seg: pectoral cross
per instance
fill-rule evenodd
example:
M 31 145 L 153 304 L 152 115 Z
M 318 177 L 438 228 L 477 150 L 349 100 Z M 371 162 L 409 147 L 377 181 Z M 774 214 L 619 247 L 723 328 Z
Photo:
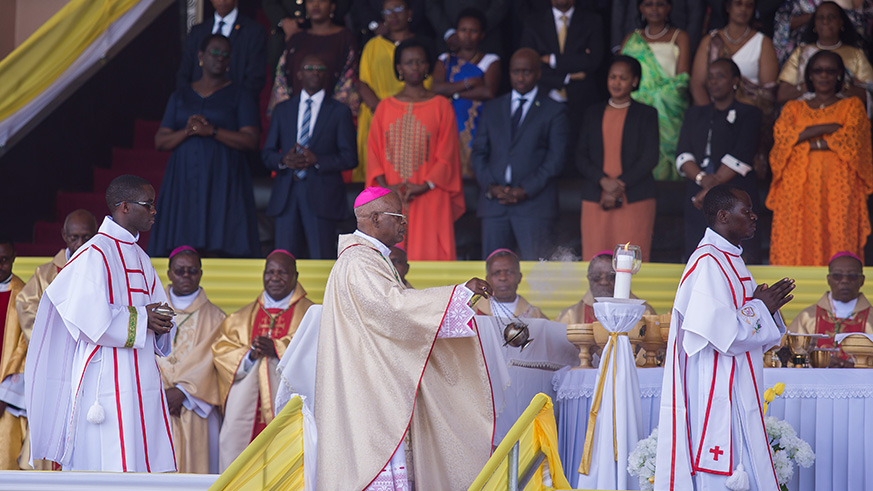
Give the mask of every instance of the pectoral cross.
M 716 460 L 717 462 L 719 456 L 724 454 L 724 451 L 720 450 L 720 446 L 716 446 L 708 450 L 713 454 L 715 462 Z

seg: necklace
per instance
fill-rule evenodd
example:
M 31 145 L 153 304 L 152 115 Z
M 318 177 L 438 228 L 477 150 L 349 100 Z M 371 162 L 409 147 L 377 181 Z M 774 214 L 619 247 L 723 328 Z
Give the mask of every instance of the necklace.
M 658 39 L 664 36 L 669 30 L 669 26 L 665 23 L 663 30 L 656 34 L 651 34 L 648 24 L 644 29 L 645 36 L 651 39 Z
M 268 328 L 268 333 L 267 337 L 272 338 L 273 331 L 275 327 L 277 320 L 291 308 L 293 304 L 289 305 L 289 307 L 273 315 L 266 309 L 263 303 L 259 299 L 258 304 L 261 310 L 267 315 L 270 320 Z
M 818 41 L 815 43 L 817 47 L 821 50 L 835 50 L 841 47 L 842 46 L 842 42 L 838 40 L 836 44 L 830 45 L 823 45 Z
M 624 109 L 630 106 L 632 101 L 628 100 L 627 102 L 623 103 L 615 103 L 612 98 L 609 98 L 608 103 L 611 107 L 618 109 Z
M 726 40 L 730 43 L 736 45 L 743 41 L 749 33 L 751 29 L 748 25 L 745 30 L 741 36 L 737 40 L 731 37 L 728 32 L 728 28 L 726 27 L 722 29 L 722 33 Z

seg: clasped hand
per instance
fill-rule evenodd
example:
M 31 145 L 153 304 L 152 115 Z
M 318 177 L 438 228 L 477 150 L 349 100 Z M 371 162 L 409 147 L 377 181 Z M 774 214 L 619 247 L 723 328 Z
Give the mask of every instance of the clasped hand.
M 269 357 L 278 358 L 275 348 L 274 342 L 271 338 L 264 336 L 256 336 L 252 343 L 250 359 L 255 360 L 265 357 Z
M 495 185 L 491 185 L 489 191 L 494 198 L 497 199 L 499 204 L 506 205 L 516 204 L 526 199 L 527 197 L 525 190 L 521 187 L 515 187 Z
M 302 146 L 298 143 L 288 152 L 281 158 L 281 163 L 290 169 L 299 170 L 314 166 L 317 162 L 317 156 L 309 149 Z
M 625 191 L 625 183 L 616 178 L 603 177 L 600 181 L 600 185 L 602 189 L 600 201 L 601 208 L 605 210 L 609 210 L 620 207 L 622 203 L 622 197 Z
M 195 135 L 202 136 L 212 136 L 214 131 L 213 125 L 208 122 L 205 117 L 199 114 L 196 114 L 189 116 L 185 130 L 187 135 L 191 136 Z
M 795 287 L 795 279 L 783 278 L 771 286 L 764 284 L 758 285 L 753 295 L 753 298 L 761 300 L 767 307 L 771 315 L 775 314 L 779 309 L 794 298 L 790 293 Z

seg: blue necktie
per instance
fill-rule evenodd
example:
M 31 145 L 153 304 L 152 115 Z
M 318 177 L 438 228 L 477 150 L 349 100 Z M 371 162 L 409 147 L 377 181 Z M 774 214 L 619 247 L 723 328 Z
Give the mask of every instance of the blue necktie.
M 305 100 L 306 106 L 301 125 L 300 134 L 299 132 L 298 142 L 301 147 L 308 148 L 310 143 L 310 128 L 312 113 L 312 99 Z M 305 179 L 306 175 L 306 169 L 294 171 L 298 179 Z
M 225 26 L 225 22 L 223 20 L 218 23 L 218 30 L 214 33 L 223 35 L 223 27 Z
M 520 124 L 524 106 L 526 102 L 526 98 L 518 98 L 519 104 L 516 110 L 513 114 L 511 120 L 511 130 L 512 132 L 511 137 L 514 139 L 517 129 Z

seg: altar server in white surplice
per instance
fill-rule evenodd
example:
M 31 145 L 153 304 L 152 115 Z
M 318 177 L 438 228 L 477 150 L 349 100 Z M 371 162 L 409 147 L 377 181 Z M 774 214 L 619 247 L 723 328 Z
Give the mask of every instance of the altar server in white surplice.
M 722 184 L 711 189 L 704 199 L 703 210 L 709 225 L 701 242 L 689 259 L 676 294 L 667 349 L 661 399 L 655 482 L 655 490 L 774 490 L 778 488 L 763 421 L 763 351 L 778 344 L 786 329 L 778 309 L 793 298 L 794 280 L 784 279 L 770 286 L 756 285 L 742 258 L 741 242 L 754 236 L 757 220 L 747 193 Z
M 59 463 L 63 470 L 157 472 L 175 471 L 176 467 L 167 404 L 154 354 L 169 355 L 175 328 L 170 317 L 156 313 L 153 309 L 166 303 L 166 294 L 148 256 L 137 244 L 139 233 L 151 229 L 155 215 L 153 187 L 142 178 L 128 175 L 115 178 L 108 187 L 106 197 L 112 216 L 105 218 L 96 235 L 80 248 L 45 291 L 38 309 L 25 366 L 25 395 L 31 429 L 31 460 L 44 459 Z

